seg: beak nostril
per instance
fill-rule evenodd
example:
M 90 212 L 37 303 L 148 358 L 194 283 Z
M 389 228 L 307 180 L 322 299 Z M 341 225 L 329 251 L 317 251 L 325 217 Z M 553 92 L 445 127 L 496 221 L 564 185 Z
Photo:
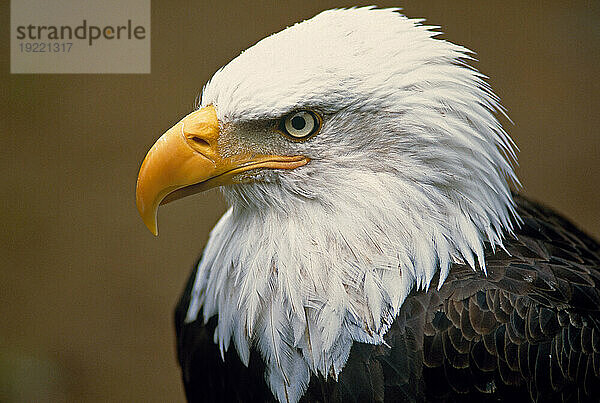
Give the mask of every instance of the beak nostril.
M 208 147 L 210 146 L 209 142 L 202 138 L 196 136 L 192 136 L 194 137 L 191 137 L 191 140 L 197 144 L 199 146 L 204 147 Z

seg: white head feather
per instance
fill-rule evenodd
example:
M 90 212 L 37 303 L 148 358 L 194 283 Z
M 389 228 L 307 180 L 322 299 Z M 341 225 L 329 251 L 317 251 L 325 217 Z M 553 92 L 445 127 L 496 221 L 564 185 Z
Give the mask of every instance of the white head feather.
M 453 262 L 465 262 L 485 271 L 484 243 L 501 247 L 503 232 L 511 232 L 515 213 L 507 179 L 516 180 L 509 160 L 514 158 L 513 143 L 493 115 L 501 108 L 482 75 L 464 63 L 471 58 L 468 49 L 434 38 L 439 33 L 390 9 L 367 8 L 326 11 L 258 42 L 216 73 L 203 91 L 202 106 L 213 104 L 223 127 L 242 127 L 247 122 L 279 118 L 296 109 L 314 109 L 325 116 L 321 133 L 304 143 L 288 143 L 283 151 L 312 158 L 308 165 L 289 171 L 265 171 L 255 176 L 256 181 L 223 189 L 232 206 L 212 231 L 198 270 L 187 320 L 193 322 L 202 306 L 205 320 L 218 313 L 215 341 L 226 351 L 232 339 L 242 361 L 247 363 L 251 346 L 257 346 L 267 365 L 267 381 L 279 401 L 297 402 L 306 389 L 312 372 L 336 378 L 346 362 L 353 341 L 380 343 L 412 287 L 427 289 L 439 269 L 441 286 Z

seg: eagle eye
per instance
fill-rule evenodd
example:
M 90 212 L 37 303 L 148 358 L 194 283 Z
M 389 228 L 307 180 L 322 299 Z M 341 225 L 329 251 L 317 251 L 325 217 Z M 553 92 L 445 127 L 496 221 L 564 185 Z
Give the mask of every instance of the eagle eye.
M 307 110 L 302 110 L 291 113 L 282 119 L 280 130 L 292 138 L 298 140 L 304 140 L 318 132 L 321 126 L 321 118 L 314 112 Z

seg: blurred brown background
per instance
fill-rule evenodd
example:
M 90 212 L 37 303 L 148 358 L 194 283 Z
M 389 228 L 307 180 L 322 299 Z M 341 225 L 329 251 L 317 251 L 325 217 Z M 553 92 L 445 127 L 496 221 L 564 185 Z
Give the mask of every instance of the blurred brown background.
M 225 209 L 216 191 L 179 201 L 160 210 L 161 237 L 155 239 L 139 220 L 134 202 L 135 180 L 140 163 L 157 136 L 191 110 L 203 84 L 215 70 L 261 38 L 327 8 L 371 3 L 340 1 L 319 1 L 212 3 L 197 0 L 152 2 L 152 75 L 10 75 L 8 55 L 9 5 L 5 0 L 0 5 L 1 47 L 0 80 L 1 202 L 0 401 L 129 401 L 160 402 L 184 400 L 175 359 L 171 312 L 193 262 L 206 242 L 208 232 Z M 431 24 L 443 26 L 445 38 L 478 51 L 478 68 L 488 76 L 515 124 L 504 123 L 521 149 L 518 171 L 525 193 L 561 211 L 596 238 L 600 237 L 600 153 L 598 136 L 600 124 L 600 1 L 519 1 L 487 2 L 441 1 L 378 1 L 379 6 L 402 6 L 409 17 L 426 17 Z

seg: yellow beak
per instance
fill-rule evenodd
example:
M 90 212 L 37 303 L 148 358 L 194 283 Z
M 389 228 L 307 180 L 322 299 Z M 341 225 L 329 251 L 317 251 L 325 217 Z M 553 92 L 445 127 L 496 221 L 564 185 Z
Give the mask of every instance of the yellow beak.
M 136 202 L 138 210 L 145 224 L 154 235 L 158 235 L 157 220 L 157 213 L 159 205 L 221 185 L 235 183 L 235 176 L 240 173 L 260 168 L 281 169 L 292 169 L 307 164 L 309 159 L 303 156 L 256 155 L 250 152 L 223 158 L 219 152 L 219 123 L 214 106 L 207 106 L 189 114 L 160 137 L 147 154 L 139 171 L 136 189 Z

